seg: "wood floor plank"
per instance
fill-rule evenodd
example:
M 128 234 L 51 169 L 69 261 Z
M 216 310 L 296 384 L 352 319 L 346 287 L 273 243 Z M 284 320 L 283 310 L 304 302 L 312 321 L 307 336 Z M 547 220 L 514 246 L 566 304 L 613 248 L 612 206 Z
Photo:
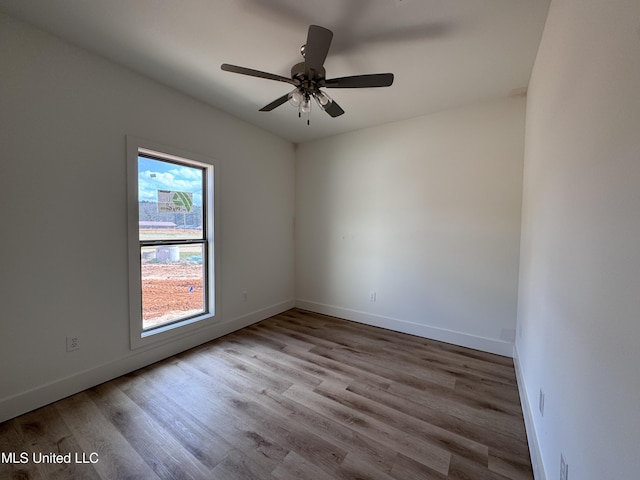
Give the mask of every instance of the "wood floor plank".
M 490 399 L 494 399 L 503 400 L 508 405 L 517 406 L 519 402 L 519 394 L 517 388 L 513 388 L 513 385 L 507 385 L 503 383 L 494 381 L 487 379 L 476 379 L 470 380 L 466 378 L 458 377 L 455 381 L 455 390 L 462 393 L 467 392 L 471 395 L 486 397 Z M 519 409 L 515 411 L 519 414 Z
M 236 450 L 232 450 L 210 473 L 209 478 L 217 480 L 268 480 L 273 478 L 270 471 L 264 465 L 257 462 L 248 456 L 243 452 Z
M 83 452 L 88 455 L 97 454 L 99 460 L 91 466 L 98 472 L 100 477 L 105 479 L 118 478 L 133 480 L 145 480 L 160 479 L 155 473 L 131 447 L 127 440 L 118 432 L 114 425 L 103 416 L 98 408 L 90 399 L 87 394 L 83 392 L 59 401 L 55 405 L 57 410 L 77 440 Z
M 411 386 L 418 389 L 422 389 L 429 388 L 432 383 L 437 385 L 441 383 L 438 379 L 425 379 L 414 375 L 399 368 L 394 368 L 393 363 L 381 364 L 378 362 L 371 362 L 368 358 L 353 354 L 343 349 L 337 348 L 329 349 L 322 347 L 316 347 L 310 351 L 316 355 L 327 358 L 339 363 L 346 363 L 357 368 L 362 372 L 381 376 L 391 383 L 396 383 Z
M 469 402 L 467 398 L 453 397 L 444 392 L 435 392 L 429 389 L 423 389 L 398 382 L 391 385 L 387 391 L 400 396 L 413 399 L 418 403 L 438 410 L 443 413 L 456 417 L 464 421 L 484 428 L 489 431 L 521 439 L 524 433 L 524 425 L 521 417 L 486 408 L 479 398 L 475 404 Z
M 40 468 L 30 460 L 33 452 L 30 448 L 29 442 L 22 433 L 19 424 L 25 417 L 30 417 L 37 412 L 30 412 L 30 413 L 14 419 L 0 423 L 0 452 L 4 453 L 7 457 L 5 461 L 0 462 L 0 478 L 5 479 L 16 479 L 47 480 L 47 472 Z M 24 451 L 26 457 L 21 456 Z
M 270 471 L 287 455 L 288 449 L 271 440 L 271 431 L 256 431 L 246 420 L 247 401 L 239 394 L 229 398 L 228 391 L 222 383 L 195 368 L 190 366 L 182 360 L 173 364 L 173 371 L 162 371 L 160 375 L 149 375 L 151 382 L 157 389 L 170 382 L 177 376 L 186 380 L 190 387 L 172 390 L 169 402 L 174 410 L 183 411 L 183 416 L 187 416 L 203 428 L 202 435 L 205 443 L 207 434 L 219 437 L 232 446 L 232 450 L 238 450 L 261 466 L 262 469 Z M 202 355 L 197 354 L 191 359 L 201 361 Z
M 305 338 L 305 336 L 297 333 L 293 330 L 285 328 L 275 323 L 271 325 L 257 324 L 252 326 L 251 329 L 258 335 L 276 340 L 286 344 L 289 347 L 296 347 L 303 350 L 309 350 L 317 345 L 317 341 L 314 339 Z
M 487 464 L 480 464 L 470 459 L 457 455 L 453 455 L 451 459 L 451 463 L 448 478 L 458 480 L 510 480 L 509 477 L 506 477 L 497 472 L 490 471 Z
M 202 350 L 201 355 L 206 356 L 206 360 L 199 363 L 203 371 L 209 375 L 217 375 L 216 370 L 225 372 L 222 377 L 236 377 L 240 381 L 259 381 L 267 388 L 277 391 L 284 391 L 292 385 L 292 382 L 279 376 L 271 375 L 267 372 L 261 369 L 255 367 L 228 355 L 226 355 L 224 349 L 219 348 Z
M 301 372 L 308 376 L 309 380 L 307 383 L 311 386 L 315 386 L 329 379 L 344 383 L 349 383 L 355 374 L 359 374 L 362 372 L 351 370 L 345 366 L 340 364 L 327 362 L 318 356 L 305 350 L 300 350 L 295 347 L 289 347 L 277 352 L 266 352 L 271 360 L 287 365 L 291 365 L 296 371 Z M 383 386 L 388 386 L 388 381 L 382 378 L 378 378 L 371 381 L 379 381 Z
M 488 467 L 490 471 L 498 473 L 512 480 L 526 480 L 530 479 L 530 464 L 525 456 L 521 454 L 516 455 L 512 453 L 503 452 L 495 449 L 490 449 L 489 454 Z
M 33 454 L 48 453 L 71 454 L 69 463 L 53 463 L 41 463 L 38 473 L 43 475 L 45 479 L 56 479 L 79 478 L 96 479 L 100 478 L 92 464 L 86 464 L 76 463 L 76 453 L 81 455 L 82 449 L 75 437 L 59 414 L 53 409 L 42 408 L 19 418 L 17 423 L 24 442 L 29 445 L 32 458 Z
M 374 480 L 533 480 L 531 465 L 512 359 L 297 309 L 293 309 L 236 332 L 25 415 L 0 424 L 0 451 L 63 451 L 99 453 L 99 463 L 81 465 L 0 463 L 0 478 L 49 479 L 55 478 L 237 480 L 253 479 Z
M 345 451 L 356 451 L 369 465 L 382 472 L 390 471 L 399 454 L 387 448 L 385 444 L 361 434 L 331 418 L 319 414 L 309 407 L 274 392 L 262 391 L 253 395 L 259 395 L 258 399 L 268 408 L 273 410 L 304 431 L 317 435 L 336 445 Z
M 321 374 L 323 373 L 307 368 L 302 367 L 300 363 L 292 365 L 293 361 L 292 357 L 283 351 L 274 352 L 269 350 L 256 347 L 247 346 L 242 343 L 229 340 L 230 346 L 224 349 L 224 354 L 237 360 L 248 363 L 256 368 L 261 369 L 273 375 L 287 380 L 292 383 L 296 383 L 313 387 L 319 384 L 323 381 Z
M 423 464 L 403 455 L 398 455 L 397 459 L 392 468 L 390 474 L 396 480 L 408 479 L 423 480 L 445 480 L 449 479 L 448 475 L 437 472 Z
M 511 435 L 506 435 L 495 432 L 488 433 L 484 426 L 462 420 L 458 417 L 434 408 L 427 402 L 418 403 L 420 400 L 417 395 L 408 396 L 404 395 L 397 395 L 360 382 L 354 382 L 348 386 L 348 390 L 366 398 L 370 398 L 379 404 L 388 406 L 444 430 L 484 445 L 496 451 L 508 452 L 517 457 L 528 458 L 528 450 L 522 438 L 515 438 Z
M 369 439 L 365 439 L 358 435 L 354 435 L 350 430 L 344 429 L 352 435 L 336 436 L 336 432 L 342 430 L 333 421 L 330 427 L 317 429 L 318 423 L 327 423 L 318 421 L 318 416 L 315 412 L 310 416 L 304 417 L 299 408 L 291 408 L 292 402 L 289 403 L 289 409 L 283 412 L 279 407 L 288 400 L 280 398 L 274 402 L 268 403 L 269 395 L 276 396 L 277 392 L 268 392 L 262 388 L 262 382 L 251 382 L 249 377 L 240 382 L 233 380 L 233 376 L 224 375 L 222 382 L 230 388 L 248 398 L 252 396 L 258 402 L 274 409 L 282 416 L 287 418 L 291 424 L 304 426 L 303 432 L 308 440 L 304 443 L 309 443 L 309 434 L 317 434 L 324 438 L 323 431 L 330 430 L 331 432 L 328 439 L 331 443 L 346 449 L 353 448 L 354 445 L 358 446 L 358 450 L 370 459 L 372 465 L 377 465 L 381 468 L 390 469 L 397 456 L 394 452 L 388 459 L 384 460 L 387 456 L 387 445 L 377 444 Z M 327 471 L 331 472 L 334 478 L 344 478 L 341 469 L 336 469 L 332 461 L 326 462 L 319 463 Z M 202 364 L 193 358 L 190 363 L 194 365 L 198 365 L 206 371 L 213 366 L 211 361 Z M 315 447 L 310 450 L 314 455 L 321 451 Z M 306 457 L 311 458 L 308 452 L 299 452 Z M 340 382 L 344 377 L 339 376 L 336 381 Z M 382 466 L 380 462 L 386 463 L 386 467 Z M 219 367 L 212 367 L 217 371 Z M 307 421 L 310 417 L 314 420 Z
M 358 455 L 350 452 L 346 457 L 342 463 L 341 468 L 347 478 L 353 479 L 372 480 L 393 480 L 393 477 L 383 471 L 376 468 L 376 466 Z
M 409 374 L 416 374 L 421 378 L 427 381 L 448 387 L 455 387 L 456 377 L 447 373 L 430 368 L 429 365 L 416 366 L 414 361 L 412 366 L 410 363 L 397 369 Z M 335 352 L 337 346 L 334 342 L 324 341 L 322 342 L 316 342 L 314 349 L 310 349 L 313 353 L 321 355 L 323 351 L 328 351 Z M 373 363 L 386 367 L 391 363 L 396 363 L 390 361 L 389 355 L 385 353 L 384 355 L 370 356 L 363 360 L 366 362 L 373 360 Z M 356 355 L 362 353 L 349 346 L 346 350 Z M 298 332 L 298 335 L 304 338 L 309 333 L 302 333 Z M 313 337 L 309 337 L 311 340 Z
M 215 391 L 217 402 L 233 405 L 235 412 L 229 412 L 230 415 L 236 414 L 235 422 L 241 421 L 251 432 L 269 432 L 269 441 L 281 445 L 286 445 L 298 454 L 326 471 L 332 472 L 335 478 L 341 478 L 338 466 L 346 455 L 346 451 L 335 444 L 312 432 L 299 428 L 278 412 L 264 406 L 262 396 L 252 398 L 250 391 L 252 382 L 255 386 L 255 391 L 265 392 L 261 387 L 262 381 L 256 383 L 247 379 L 243 383 L 232 382 L 225 382 L 207 385 L 210 391 Z M 199 381 L 205 385 L 211 380 L 203 376 Z M 246 373 L 252 373 L 251 369 L 247 368 Z M 273 389 L 273 393 L 278 393 L 278 389 Z M 243 404 L 239 405 L 240 400 Z
M 209 402 L 215 402 L 217 410 L 226 410 L 228 416 L 233 419 L 234 424 L 241 425 L 248 435 L 255 439 L 258 447 L 265 445 L 287 445 L 301 456 L 312 462 L 320 468 L 333 474 L 335 479 L 341 478 L 339 464 L 347 453 L 334 444 L 311 432 L 300 429 L 286 419 L 263 406 L 260 401 L 255 401 L 246 393 L 252 382 L 250 377 L 245 378 L 242 382 L 230 381 L 225 377 L 222 382 L 212 383 L 206 372 L 199 369 L 212 365 L 210 360 L 203 356 L 189 363 L 197 366 L 192 373 L 196 375 L 205 374 L 196 381 L 215 395 L 215 400 L 209 399 Z M 260 372 L 261 381 L 256 383 L 257 390 L 266 377 Z M 242 369 L 243 375 L 252 373 L 252 368 Z M 191 365 L 184 365 L 187 369 Z M 272 391 L 278 392 L 277 388 Z
M 284 460 L 272 473 L 273 477 L 282 480 L 335 480 L 336 477 L 324 471 L 314 464 L 308 461 L 303 457 L 292 451 L 286 456 Z
M 343 389 L 336 388 L 328 383 L 322 383 L 314 391 L 340 404 L 383 422 L 417 438 L 421 438 L 437 446 L 455 453 L 487 463 L 490 449 L 485 445 L 421 420 L 412 415 L 403 412 L 349 391 L 348 386 Z
M 339 422 L 364 435 L 375 438 L 380 438 L 390 448 L 421 463 L 430 468 L 440 473 L 447 473 L 449 466 L 450 453 L 421 439 L 413 437 L 387 424 L 365 416 L 359 412 L 343 406 L 319 394 L 302 389 L 294 385 L 283 394 L 288 397 L 307 405 L 321 414 L 335 419 Z
M 322 379 L 332 378 L 347 383 L 356 378 L 365 379 L 370 384 L 375 385 L 379 388 L 384 389 L 388 388 L 392 382 L 383 376 L 375 372 L 365 372 L 355 366 L 339 362 L 329 358 L 318 355 L 312 352 L 293 350 L 287 347 L 282 352 L 290 355 L 297 360 L 291 360 L 302 368 L 308 368 L 320 374 Z
M 179 443 L 176 439 L 141 408 L 121 391 L 114 383 L 106 383 L 91 389 L 86 392 L 89 397 L 100 409 L 107 420 L 111 422 L 126 439 L 133 448 L 155 472 L 160 478 L 168 480 L 192 480 L 203 478 L 210 470 L 204 465 Z
M 217 415 L 205 416 L 199 411 L 190 412 L 188 406 L 180 404 L 174 401 L 171 389 L 162 390 L 157 388 L 150 382 L 130 382 L 126 379 L 123 385 L 118 378 L 116 385 L 148 415 L 154 419 L 159 425 L 178 442 L 182 449 L 186 451 L 209 469 L 213 468 L 233 449 L 232 445 L 218 434 L 215 427 L 217 423 Z M 147 371 L 147 379 L 150 376 Z

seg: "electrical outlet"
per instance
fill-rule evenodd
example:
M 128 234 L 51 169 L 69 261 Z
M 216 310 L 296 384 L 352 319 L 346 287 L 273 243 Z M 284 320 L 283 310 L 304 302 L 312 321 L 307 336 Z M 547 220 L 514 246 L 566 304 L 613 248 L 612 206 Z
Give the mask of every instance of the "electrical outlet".
M 371 291 L 370 293 L 369 291 L 369 301 L 373 303 L 374 302 L 376 302 L 377 297 L 377 293 L 375 291 Z
M 79 350 L 79 337 L 75 336 L 67 336 L 66 339 L 66 351 L 69 352 L 77 350 Z
M 544 416 L 545 399 L 545 395 L 542 389 L 540 389 L 539 396 L 539 409 L 541 416 Z
M 565 459 L 563 454 L 561 454 L 561 459 L 560 476 L 560 480 L 568 480 L 568 464 Z

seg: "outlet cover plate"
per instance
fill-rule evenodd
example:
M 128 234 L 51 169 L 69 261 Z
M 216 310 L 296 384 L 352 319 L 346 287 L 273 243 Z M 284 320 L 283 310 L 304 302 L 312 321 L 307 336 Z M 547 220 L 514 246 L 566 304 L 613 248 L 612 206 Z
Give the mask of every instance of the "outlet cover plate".
M 67 352 L 76 351 L 74 350 L 79 350 L 79 338 L 76 336 L 67 336 L 66 339 L 66 348 Z

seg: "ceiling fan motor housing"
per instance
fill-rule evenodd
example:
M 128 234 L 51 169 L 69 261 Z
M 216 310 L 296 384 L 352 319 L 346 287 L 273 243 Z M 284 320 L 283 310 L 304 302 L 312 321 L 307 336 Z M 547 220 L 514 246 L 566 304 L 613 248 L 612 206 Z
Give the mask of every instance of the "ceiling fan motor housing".
M 294 65 L 291 69 L 291 78 L 296 79 L 302 82 L 307 79 L 306 74 L 305 62 L 301 62 Z M 319 83 L 325 79 L 325 70 L 323 66 L 320 70 L 313 70 L 313 78 L 309 79 L 317 83 Z

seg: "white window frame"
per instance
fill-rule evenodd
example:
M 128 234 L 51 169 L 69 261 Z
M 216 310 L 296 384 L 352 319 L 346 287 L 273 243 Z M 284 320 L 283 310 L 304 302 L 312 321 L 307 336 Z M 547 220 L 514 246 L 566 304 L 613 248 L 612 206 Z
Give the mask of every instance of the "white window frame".
M 213 324 L 216 320 L 217 290 L 217 251 L 214 234 L 217 230 L 218 188 L 219 169 L 213 159 L 148 140 L 132 136 L 126 136 L 127 160 L 128 249 L 129 281 L 129 304 L 130 346 L 132 350 L 144 346 L 171 341 Z M 208 297 L 208 312 L 149 330 L 143 330 L 142 313 L 141 263 L 140 253 L 138 187 L 138 155 L 148 155 L 158 159 L 189 164 L 203 168 L 205 173 L 207 186 L 206 237 L 208 242 L 207 265 L 208 288 L 205 293 Z

